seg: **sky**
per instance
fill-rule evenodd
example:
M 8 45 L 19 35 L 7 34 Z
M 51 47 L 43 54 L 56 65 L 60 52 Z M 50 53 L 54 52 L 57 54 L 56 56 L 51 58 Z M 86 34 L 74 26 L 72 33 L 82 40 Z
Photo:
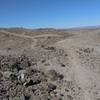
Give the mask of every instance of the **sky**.
M 76 27 L 89 26 L 93 26 L 100 25 L 100 0 L 0 0 L 0 27 L 18 27 L 35 28 L 69 28 Z

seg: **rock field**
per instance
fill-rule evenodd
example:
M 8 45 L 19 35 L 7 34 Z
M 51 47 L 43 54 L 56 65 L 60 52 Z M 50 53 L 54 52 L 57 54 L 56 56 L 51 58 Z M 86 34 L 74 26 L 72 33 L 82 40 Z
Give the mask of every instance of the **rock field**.
M 14 28 L 10 28 L 12 29 L 0 29 L 0 100 L 100 100 L 100 29 L 66 29 L 60 30 L 62 29 L 38 29 L 34 30 L 28 29 Z

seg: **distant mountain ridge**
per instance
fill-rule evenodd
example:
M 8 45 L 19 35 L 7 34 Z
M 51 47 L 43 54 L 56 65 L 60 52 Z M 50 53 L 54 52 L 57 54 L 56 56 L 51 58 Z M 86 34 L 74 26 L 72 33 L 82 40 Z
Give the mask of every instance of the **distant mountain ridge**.
M 91 31 L 91 29 L 95 30 L 93 29 L 100 29 L 100 25 L 96 25 L 98 26 L 82 26 L 78 27 L 66 28 L 48 28 L 50 27 L 42 28 L 35 28 L 31 29 L 33 28 L 29 29 L 31 28 L 19 27 L 13 27 L 5 28 L 7 27 L 3 28 L 1 26 L 0 31 L 2 29 L 6 30 L 10 30 L 8 29 L 13 30 L 17 30 L 15 29 L 20 30 L 74 30 L 87 29 L 85 30 L 90 29 Z

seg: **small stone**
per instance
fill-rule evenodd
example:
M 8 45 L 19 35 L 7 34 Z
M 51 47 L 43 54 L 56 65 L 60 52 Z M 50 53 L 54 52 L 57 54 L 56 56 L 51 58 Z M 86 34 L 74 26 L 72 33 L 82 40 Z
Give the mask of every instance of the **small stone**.
M 65 94 L 60 94 L 61 97 L 65 96 L 63 95 Z
M 11 81 L 13 81 L 18 80 L 17 75 L 13 74 L 11 74 L 10 77 Z
M 61 64 L 61 67 L 67 67 L 63 64 Z
M 13 72 L 7 71 L 3 73 L 4 78 L 9 79 L 12 73 Z
M 25 100 L 29 100 L 31 98 L 29 96 L 25 96 Z
M 52 81 L 56 81 L 57 79 L 61 79 L 60 80 L 64 78 L 64 76 L 63 75 L 58 73 L 54 70 L 49 70 L 47 74 L 47 78 Z
M 18 77 L 18 78 L 23 84 L 25 82 L 25 78 L 26 70 L 20 70 L 18 74 L 19 74 Z
M 50 92 L 55 90 L 56 89 L 56 85 L 52 84 L 48 84 L 48 90 L 49 94 Z
M 49 70 L 47 74 L 47 78 L 52 81 L 53 81 L 57 80 L 58 76 L 57 72 L 54 70 Z
M 26 87 L 39 84 L 41 83 L 41 80 L 38 80 L 38 79 L 34 81 L 32 80 L 31 80 L 27 83 L 25 85 Z

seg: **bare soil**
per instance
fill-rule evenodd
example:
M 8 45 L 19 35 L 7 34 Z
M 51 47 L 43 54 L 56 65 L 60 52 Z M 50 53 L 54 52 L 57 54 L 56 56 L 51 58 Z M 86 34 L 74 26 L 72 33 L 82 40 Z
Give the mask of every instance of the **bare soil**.
M 0 100 L 100 100 L 100 39 L 99 41 L 100 34 L 100 30 L 99 28 L 95 29 L 95 28 L 91 29 L 87 28 L 87 29 L 47 29 L 49 28 L 43 29 L 37 29 L 33 30 L 20 28 L 12 28 L 8 29 L 0 29 Z

